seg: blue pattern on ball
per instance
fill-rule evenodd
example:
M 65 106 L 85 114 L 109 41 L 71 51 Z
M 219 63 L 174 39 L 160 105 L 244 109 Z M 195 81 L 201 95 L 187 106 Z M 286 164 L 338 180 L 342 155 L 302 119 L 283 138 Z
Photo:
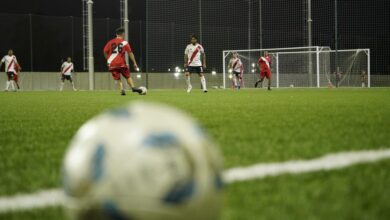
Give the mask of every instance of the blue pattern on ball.
M 106 152 L 105 148 L 103 144 L 99 144 L 97 148 L 95 153 L 92 158 L 92 169 L 91 176 L 93 181 L 98 181 L 102 178 L 104 171 L 104 160 Z
M 174 204 L 179 204 L 185 201 L 190 198 L 191 198 L 194 193 L 195 189 L 195 183 L 194 181 L 190 181 L 185 184 L 181 185 L 177 185 L 173 187 L 163 199 L 164 202 Z
M 178 144 L 178 140 L 177 139 L 172 133 L 162 133 L 160 134 L 152 134 L 147 137 L 143 142 L 144 147 L 145 146 L 152 147 L 169 147 L 174 146 Z
M 109 219 L 114 220 L 131 220 L 132 218 L 127 217 L 122 213 L 120 211 L 117 207 L 113 202 L 105 202 L 103 206 L 103 209 L 105 214 Z

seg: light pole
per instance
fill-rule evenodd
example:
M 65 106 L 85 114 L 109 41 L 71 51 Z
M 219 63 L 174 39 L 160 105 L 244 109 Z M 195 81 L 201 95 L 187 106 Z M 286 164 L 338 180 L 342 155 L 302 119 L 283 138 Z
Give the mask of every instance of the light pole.
M 92 0 L 88 0 L 87 4 L 88 6 L 88 58 L 89 82 L 89 90 L 92 91 L 94 90 L 94 59 L 93 40 L 93 2 Z

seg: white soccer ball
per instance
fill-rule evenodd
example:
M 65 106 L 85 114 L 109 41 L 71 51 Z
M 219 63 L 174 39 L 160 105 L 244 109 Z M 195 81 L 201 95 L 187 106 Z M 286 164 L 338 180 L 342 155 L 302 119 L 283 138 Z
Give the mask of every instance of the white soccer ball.
M 143 103 L 136 103 L 126 107 L 110 111 L 94 118 L 81 127 L 75 136 L 65 157 L 63 165 L 63 184 L 66 197 L 65 205 L 71 219 L 109 219 L 166 220 L 218 220 L 221 207 L 222 187 L 222 159 L 216 147 L 199 126 L 190 117 L 179 111 L 163 105 Z
M 146 95 L 147 93 L 147 88 L 145 87 L 141 87 L 139 88 L 143 91 L 139 94 L 142 95 Z

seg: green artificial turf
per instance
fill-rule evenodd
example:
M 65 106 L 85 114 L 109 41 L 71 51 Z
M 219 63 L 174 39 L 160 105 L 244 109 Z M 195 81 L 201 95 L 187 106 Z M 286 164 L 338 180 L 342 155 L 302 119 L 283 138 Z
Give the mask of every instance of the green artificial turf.
M 187 112 L 199 121 L 220 146 L 224 155 L 226 168 L 249 165 L 257 163 L 313 158 L 329 153 L 356 150 L 390 148 L 390 89 L 283 89 L 270 92 L 263 90 L 244 90 L 237 92 L 226 90 L 212 90 L 207 95 L 196 90 L 191 94 L 176 90 L 168 91 L 149 91 L 148 96 L 129 95 L 123 98 L 116 92 L 34 92 L 0 93 L 0 196 L 32 192 L 42 189 L 60 187 L 60 167 L 64 153 L 70 140 L 80 126 L 93 116 L 109 108 L 121 106 L 133 100 L 155 101 L 170 104 Z M 291 176 L 286 175 L 262 180 L 238 183 L 226 187 L 226 204 L 222 219 L 390 219 L 390 164 L 388 160 L 380 163 L 361 165 L 343 170 Z M 0 219 L 61 219 L 63 215 L 60 208 L 0 215 Z

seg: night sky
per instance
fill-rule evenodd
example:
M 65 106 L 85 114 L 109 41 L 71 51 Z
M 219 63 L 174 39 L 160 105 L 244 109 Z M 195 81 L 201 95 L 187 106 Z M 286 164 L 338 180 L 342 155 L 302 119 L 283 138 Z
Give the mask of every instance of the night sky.
M 38 15 L 61 16 L 70 16 L 81 17 L 82 0 L 13 0 L 1 4 L 0 9 L 0 13 L 4 13 L 27 14 L 29 13 Z M 120 16 L 119 12 L 120 4 L 120 0 L 94 0 L 94 13 L 95 17 L 100 18 L 119 18 Z M 129 0 L 129 15 L 131 20 L 145 20 L 145 0 Z

